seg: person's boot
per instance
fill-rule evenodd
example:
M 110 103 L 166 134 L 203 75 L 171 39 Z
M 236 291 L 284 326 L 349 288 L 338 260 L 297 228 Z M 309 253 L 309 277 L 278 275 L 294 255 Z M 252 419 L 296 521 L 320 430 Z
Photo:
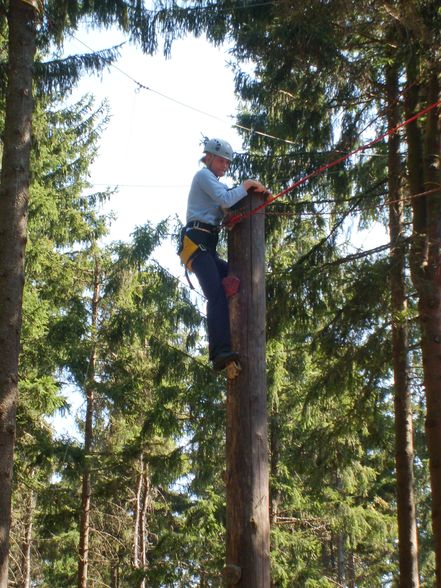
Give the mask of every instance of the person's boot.
M 222 352 L 217 355 L 213 360 L 213 369 L 216 371 L 221 371 L 226 368 L 229 363 L 234 362 L 239 360 L 239 353 L 232 351 L 227 352 Z

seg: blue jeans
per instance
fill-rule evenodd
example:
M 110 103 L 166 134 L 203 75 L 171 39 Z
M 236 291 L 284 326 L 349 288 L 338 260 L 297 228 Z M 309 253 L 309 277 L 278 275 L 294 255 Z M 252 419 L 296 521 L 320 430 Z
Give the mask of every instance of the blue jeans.
M 207 299 L 207 322 L 209 349 L 209 359 L 212 360 L 220 353 L 231 351 L 231 342 L 228 301 L 222 283 L 222 279 L 228 275 L 228 263 L 220 259 L 212 247 L 208 250 L 199 252 L 192 263 L 192 270 L 197 277 L 200 285 L 204 294 Z

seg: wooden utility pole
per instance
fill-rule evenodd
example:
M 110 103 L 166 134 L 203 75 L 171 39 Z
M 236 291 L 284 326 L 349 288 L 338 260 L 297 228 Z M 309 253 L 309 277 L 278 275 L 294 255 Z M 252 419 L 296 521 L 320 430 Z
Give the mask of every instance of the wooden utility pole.
M 232 334 L 232 348 L 240 353 L 241 370 L 236 378 L 228 380 L 227 405 L 227 433 L 226 437 L 227 459 L 226 493 L 227 499 L 227 563 L 225 574 L 227 586 L 239 586 L 245 588 L 270 588 L 269 536 L 269 496 L 265 340 L 265 312 L 264 213 L 260 212 L 240 220 L 229 233 L 229 272 L 240 279 L 239 292 L 230 298 L 230 319 Z M 245 208 L 250 211 L 262 203 L 263 195 L 251 194 L 246 200 Z

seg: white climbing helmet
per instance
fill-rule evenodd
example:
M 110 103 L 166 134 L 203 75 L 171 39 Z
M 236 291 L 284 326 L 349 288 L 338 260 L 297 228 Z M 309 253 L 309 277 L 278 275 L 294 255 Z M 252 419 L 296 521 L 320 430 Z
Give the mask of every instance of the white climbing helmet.
M 232 161 L 233 157 L 233 150 L 230 144 L 224 140 L 220 139 L 212 138 L 214 139 L 206 139 L 204 142 L 204 153 L 209 153 L 220 156 L 228 160 L 228 161 Z

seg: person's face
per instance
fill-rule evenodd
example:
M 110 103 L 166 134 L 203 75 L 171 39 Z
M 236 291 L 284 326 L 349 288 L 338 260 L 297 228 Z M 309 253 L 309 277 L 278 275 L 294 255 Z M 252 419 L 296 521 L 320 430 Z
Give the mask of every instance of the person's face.
M 222 177 L 228 169 L 230 164 L 230 161 L 223 157 L 217 155 L 211 154 L 209 165 L 210 170 L 218 177 Z

